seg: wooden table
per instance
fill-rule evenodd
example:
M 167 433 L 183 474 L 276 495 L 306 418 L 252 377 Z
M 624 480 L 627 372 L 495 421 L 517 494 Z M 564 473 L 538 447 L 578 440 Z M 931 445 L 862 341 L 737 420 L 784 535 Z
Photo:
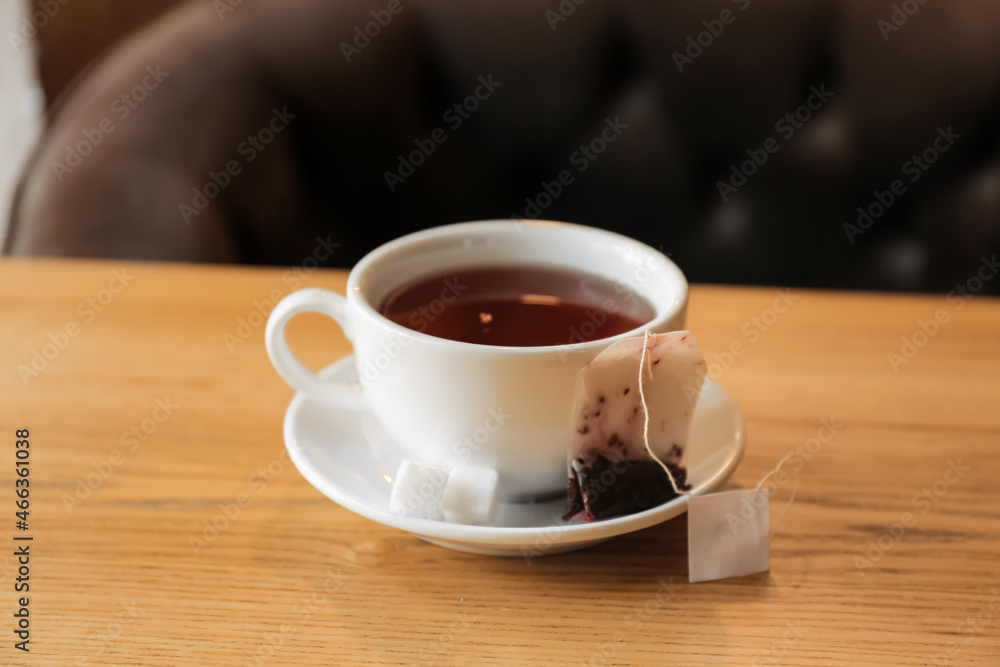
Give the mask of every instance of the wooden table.
M 0 262 L 0 418 L 2 522 L 0 568 L 3 664 L 301 665 L 474 664 L 666 665 L 725 664 L 1000 664 L 1000 303 L 996 300 L 792 290 L 784 314 L 770 311 L 779 295 L 774 289 L 693 286 L 689 320 L 709 361 L 746 412 L 750 446 L 729 487 L 750 487 L 786 453 L 799 451 L 801 475 L 796 500 L 773 542 L 770 573 L 688 585 L 684 517 L 581 552 L 526 560 L 482 557 L 445 550 L 357 516 L 326 499 L 303 480 L 284 454 L 282 417 L 293 392 L 275 374 L 264 352 L 261 310 L 297 285 L 344 289 L 345 273 L 132 263 L 6 259 Z M 293 345 L 313 368 L 330 362 L 350 349 L 333 323 L 305 315 L 289 326 Z M 15 528 L 16 429 L 30 428 L 30 511 L 27 532 Z M 18 605 L 16 546 L 30 544 L 30 655 L 14 649 Z M 940 309 L 947 318 L 930 337 L 914 333 L 930 321 Z M 835 437 L 818 441 L 823 419 L 837 423 Z M 786 484 L 771 507 L 776 514 L 792 490 Z

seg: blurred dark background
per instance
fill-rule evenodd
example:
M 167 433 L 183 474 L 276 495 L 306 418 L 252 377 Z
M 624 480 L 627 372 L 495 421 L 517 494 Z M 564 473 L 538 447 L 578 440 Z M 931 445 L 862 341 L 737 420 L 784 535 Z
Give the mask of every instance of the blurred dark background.
M 781 0 L 707 0 L 699 2 L 486 2 L 382 0 L 346 3 L 315 0 L 78 0 L 64 4 L 35 1 L 37 12 L 59 5 L 38 30 L 39 73 L 49 101 L 47 127 L 21 178 L 5 248 L 8 253 L 292 265 L 312 255 L 319 237 L 340 244 L 326 265 L 348 266 L 381 242 L 416 229 L 465 220 L 518 217 L 565 220 L 618 230 L 670 253 L 692 281 L 945 292 L 990 266 L 1000 238 L 1000 4 L 986 0 L 947 3 Z M 984 281 L 982 292 L 997 293 L 1000 281 Z

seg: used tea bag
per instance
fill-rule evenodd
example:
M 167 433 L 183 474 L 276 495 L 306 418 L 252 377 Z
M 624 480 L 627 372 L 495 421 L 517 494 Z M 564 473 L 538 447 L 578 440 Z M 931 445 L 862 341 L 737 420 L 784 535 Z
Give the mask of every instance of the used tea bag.
M 790 456 L 786 457 L 752 489 L 690 496 L 682 460 L 693 413 L 704 379 L 705 363 L 690 332 L 653 335 L 647 332 L 643 338 L 624 339 L 611 345 L 579 373 L 573 417 L 576 434 L 569 464 L 568 508 L 564 519 L 579 518 L 589 521 L 641 511 L 681 495 L 688 495 L 689 578 L 692 583 L 746 575 L 769 570 L 770 547 L 770 492 L 760 487 Z M 788 505 L 794 500 L 794 487 Z
M 706 373 L 705 362 L 691 332 L 680 331 L 617 340 L 596 357 L 578 374 L 572 421 L 574 439 L 569 453 L 568 476 L 568 501 L 565 519 L 575 518 L 591 521 L 638 512 L 658 505 L 675 497 L 686 488 L 686 471 L 682 463 L 692 417 Z M 639 384 L 640 364 L 643 368 L 642 393 Z

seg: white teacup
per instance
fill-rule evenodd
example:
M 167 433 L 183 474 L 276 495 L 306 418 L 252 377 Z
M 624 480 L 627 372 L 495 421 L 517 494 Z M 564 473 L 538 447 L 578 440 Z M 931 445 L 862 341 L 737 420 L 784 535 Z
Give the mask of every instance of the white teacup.
M 564 489 L 576 375 L 582 366 L 619 337 L 684 329 L 688 292 L 686 279 L 676 265 L 656 249 L 619 234 L 583 226 L 556 222 L 496 220 L 441 226 L 401 237 L 370 252 L 351 270 L 346 297 L 315 287 L 294 292 L 281 301 L 270 315 L 266 331 L 266 349 L 281 378 L 314 401 L 345 409 L 370 411 L 410 459 L 444 467 L 463 462 L 498 469 L 504 497 L 537 497 Z M 599 275 L 644 297 L 655 308 L 655 318 L 630 332 L 589 342 L 543 347 L 504 347 L 458 342 L 428 335 L 399 325 L 380 314 L 379 307 L 391 292 L 424 277 L 448 271 L 509 264 L 543 264 Z M 336 320 L 354 347 L 356 370 L 352 387 L 327 382 L 298 362 L 283 336 L 286 323 L 298 313 L 317 311 Z M 428 304 L 431 315 L 449 300 L 448 285 L 442 285 L 441 304 Z

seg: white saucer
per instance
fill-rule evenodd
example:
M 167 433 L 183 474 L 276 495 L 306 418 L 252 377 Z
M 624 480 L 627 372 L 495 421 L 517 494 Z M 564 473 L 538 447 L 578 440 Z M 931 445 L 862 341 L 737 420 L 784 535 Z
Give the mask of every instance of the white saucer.
M 565 498 L 530 504 L 502 503 L 493 526 L 473 526 L 402 517 L 388 511 L 390 484 L 381 474 L 394 475 L 405 456 L 371 415 L 317 404 L 298 393 L 288 407 L 284 424 L 284 436 L 290 457 L 303 476 L 319 491 L 347 509 L 382 524 L 403 530 L 434 544 L 471 553 L 505 556 L 529 556 L 553 554 L 581 548 L 668 520 L 685 512 L 688 502 L 682 497 L 640 513 L 592 523 L 563 522 L 560 518 L 565 506 Z M 735 471 L 745 450 L 746 436 L 742 415 L 732 396 L 720 385 L 707 379 L 696 409 L 687 451 L 684 456 L 693 493 L 707 493 L 720 487 Z M 347 356 L 322 371 L 321 376 L 346 383 L 354 367 L 354 356 Z

